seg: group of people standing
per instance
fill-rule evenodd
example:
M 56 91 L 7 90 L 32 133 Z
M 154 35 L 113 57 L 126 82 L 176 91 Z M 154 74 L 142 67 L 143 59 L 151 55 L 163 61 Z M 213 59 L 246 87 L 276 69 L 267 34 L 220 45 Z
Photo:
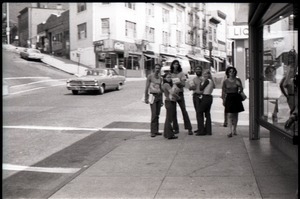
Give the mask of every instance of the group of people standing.
M 195 109 L 198 129 L 193 132 L 192 127 L 185 103 L 184 94 L 184 88 L 187 80 L 186 76 L 182 71 L 181 65 L 178 60 L 174 60 L 171 64 L 169 73 L 168 71 L 163 75 L 161 75 L 161 65 L 156 63 L 154 72 L 147 77 L 145 91 L 145 103 L 150 104 L 151 112 L 151 120 L 150 129 L 151 137 L 155 137 L 158 135 L 163 135 L 159 131 L 159 119 L 161 108 L 164 104 L 166 109 L 166 117 L 163 134 L 165 138 L 170 139 L 178 139 L 179 128 L 176 108 L 177 103 L 181 109 L 184 122 L 184 128 L 188 131 L 188 135 L 193 135 L 194 133 L 198 136 L 208 135 L 212 135 L 212 131 L 211 116 L 210 112 L 213 101 L 212 93 L 215 86 L 210 70 L 204 70 L 198 65 L 195 70 L 196 76 L 189 82 L 189 90 L 193 90 L 193 104 Z M 236 134 L 236 128 L 238 117 L 238 112 L 244 111 L 244 109 L 241 101 L 237 103 L 240 99 L 238 93 L 242 91 L 243 89 L 240 79 L 236 78 L 236 69 L 230 66 L 226 71 L 227 78 L 223 83 L 222 90 L 223 104 L 227 113 L 230 126 L 230 130 L 229 137 Z M 165 96 L 164 103 L 163 102 L 163 95 Z

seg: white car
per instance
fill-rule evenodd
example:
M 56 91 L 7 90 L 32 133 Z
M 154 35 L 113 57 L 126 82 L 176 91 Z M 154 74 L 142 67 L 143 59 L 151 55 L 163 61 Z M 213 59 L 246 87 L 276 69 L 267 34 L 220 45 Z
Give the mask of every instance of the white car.
M 189 61 L 184 59 L 177 59 L 179 62 L 181 66 L 182 70 L 183 73 L 187 75 L 190 74 L 191 70 L 191 67 Z M 169 60 L 165 61 L 162 68 L 161 69 L 161 73 L 164 74 L 166 72 L 170 71 L 170 67 L 173 60 Z
M 31 59 L 40 60 L 44 58 L 43 54 L 37 49 L 28 48 L 24 49 L 24 50 L 20 52 L 20 57 L 28 60 Z

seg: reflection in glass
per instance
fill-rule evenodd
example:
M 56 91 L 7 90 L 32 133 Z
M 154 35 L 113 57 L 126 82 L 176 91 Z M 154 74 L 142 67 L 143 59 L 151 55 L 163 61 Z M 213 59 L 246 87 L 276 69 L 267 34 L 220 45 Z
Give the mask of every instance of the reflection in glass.
M 294 135 L 298 131 L 297 127 L 298 125 L 294 123 L 290 126 L 285 125 L 289 119 L 298 109 L 297 105 L 298 101 L 296 97 L 297 88 L 295 82 L 295 75 L 299 72 L 297 71 L 298 55 L 298 31 L 294 30 L 293 20 L 294 20 L 293 14 L 285 18 L 281 18 L 276 22 L 272 24 L 264 26 L 263 34 L 264 44 L 264 55 L 263 59 L 264 65 L 264 87 L 263 91 L 264 95 L 264 106 L 263 119 L 281 128 Z

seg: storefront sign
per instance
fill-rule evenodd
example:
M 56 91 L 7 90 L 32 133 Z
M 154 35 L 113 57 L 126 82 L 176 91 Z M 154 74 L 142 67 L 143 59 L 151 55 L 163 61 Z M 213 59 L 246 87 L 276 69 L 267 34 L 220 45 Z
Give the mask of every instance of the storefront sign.
M 229 26 L 228 29 L 228 38 L 235 39 L 247 39 L 249 35 L 249 31 L 248 26 Z
M 119 50 L 124 51 L 124 44 L 120 42 L 115 42 L 114 47 L 115 50 Z

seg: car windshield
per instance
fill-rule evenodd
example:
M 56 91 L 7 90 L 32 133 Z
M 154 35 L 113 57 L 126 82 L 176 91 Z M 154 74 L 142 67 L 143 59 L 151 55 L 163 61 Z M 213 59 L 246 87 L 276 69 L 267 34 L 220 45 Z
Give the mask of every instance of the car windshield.
M 98 76 L 102 76 L 106 75 L 106 70 L 87 70 L 86 76 L 87 75 Z
M 31 53 L 40 53 L 40 51 L 35 49 L 29 49 L 28 52 Z

